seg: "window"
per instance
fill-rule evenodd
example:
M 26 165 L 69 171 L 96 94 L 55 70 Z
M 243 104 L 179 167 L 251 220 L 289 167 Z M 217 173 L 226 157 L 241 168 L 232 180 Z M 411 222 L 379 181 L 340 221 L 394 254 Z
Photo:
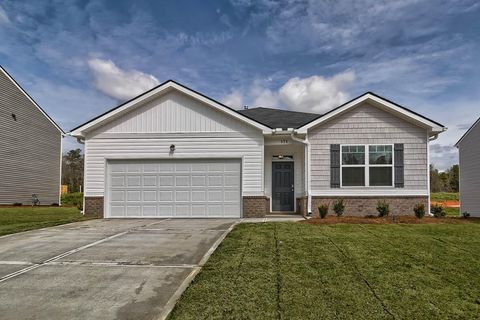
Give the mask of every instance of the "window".
M 393 186 L 393 156 L 392 145 L 369 145 L 369 186 Z
M 365 186 L 365 146 L 361 145 L 356 146 L 342 146 L 342 186 Z
M 393 186 L 393 145 L 343 145 L 341 148 L 341 177 L 342 187 L 363 186 L 370 187 Z

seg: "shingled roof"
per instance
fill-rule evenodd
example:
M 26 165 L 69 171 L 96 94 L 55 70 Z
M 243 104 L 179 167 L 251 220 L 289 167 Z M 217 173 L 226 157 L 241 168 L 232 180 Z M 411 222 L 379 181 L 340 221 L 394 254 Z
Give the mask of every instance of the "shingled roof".
M 259 107 L 254 108 L 238 110 L 241 114 L 266 125 L 273 129 L 278 128 L 286 129 L 289 128 L 298 128 L 312 121 L 321 116 L 320 114 L 308 113 L 301 112 Z

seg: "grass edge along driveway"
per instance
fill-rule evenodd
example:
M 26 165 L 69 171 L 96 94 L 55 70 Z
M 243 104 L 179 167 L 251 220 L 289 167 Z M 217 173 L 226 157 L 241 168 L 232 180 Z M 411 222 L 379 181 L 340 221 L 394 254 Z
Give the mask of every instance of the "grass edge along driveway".
M 267 223 L 263 224 L 239 224 L 225 239 L 182 296 L 171 314 L 169 319 L 199 319 L 204 318 L 237 319 L 443 319 L 449 318 L 466 319 L 476 318 L 480 313 L 480 254 L 479 223 L 455 225 L 354 225 L 346 224 L 317 226 L 299 223 Z
M 47 207 L 39 206 L 35 207 L 27 206 L 21 206 L 17 207 L 0 207 L 0 236 L 20 232 L 69 223 L 74 222 L 87 220 L 93 218 L 83 216 L 76 207 Z

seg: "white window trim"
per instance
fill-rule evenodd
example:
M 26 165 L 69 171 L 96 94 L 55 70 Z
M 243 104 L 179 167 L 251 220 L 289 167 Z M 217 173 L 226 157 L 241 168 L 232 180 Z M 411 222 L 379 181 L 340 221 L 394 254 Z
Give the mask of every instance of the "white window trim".
M 367 188 L 371 189 L 394 188 L 395 184 L 394 177 L 395 179 L 395 167 L 394 144 L 383 143 L 385 144 L 340 144 L 340 188 L 349 189 L 354 189 L 359 188 L 363 189 Z M 392 185 L 384 186 L 370 186 L 369 175 L 370 167 L 392 167 Z M 369 164 L 369 146 L 391 146 L 392 150 L 392 164 Z M 363 167 L 365 176 L 365 186 L 343 186 L 343 167 Z M 343 165 L 343 146 L 364 146 L 365 150 L 364 159 L 365 163 L 360 165 Z

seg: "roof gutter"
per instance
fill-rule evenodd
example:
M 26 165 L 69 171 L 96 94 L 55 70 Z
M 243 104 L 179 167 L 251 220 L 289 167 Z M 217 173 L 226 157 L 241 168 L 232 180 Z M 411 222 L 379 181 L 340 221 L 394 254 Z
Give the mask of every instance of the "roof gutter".
M 301 139 L 295 136 L 297 133 L 297 131 L 292 129 L 291 134 L 291 139 L 295 141 L 299 142 L 305 145 L 306 152 L 305 157 L 305 165 L 304 163 L 305 171 L 305 190 L 307 190 L 307 212 L 308 216 L 311 216 L 312 211 L 311 207 L 312 207 L 311 187 L 310 168 L 310 163 L 311 145 L 306 134 L 305 139 Z

